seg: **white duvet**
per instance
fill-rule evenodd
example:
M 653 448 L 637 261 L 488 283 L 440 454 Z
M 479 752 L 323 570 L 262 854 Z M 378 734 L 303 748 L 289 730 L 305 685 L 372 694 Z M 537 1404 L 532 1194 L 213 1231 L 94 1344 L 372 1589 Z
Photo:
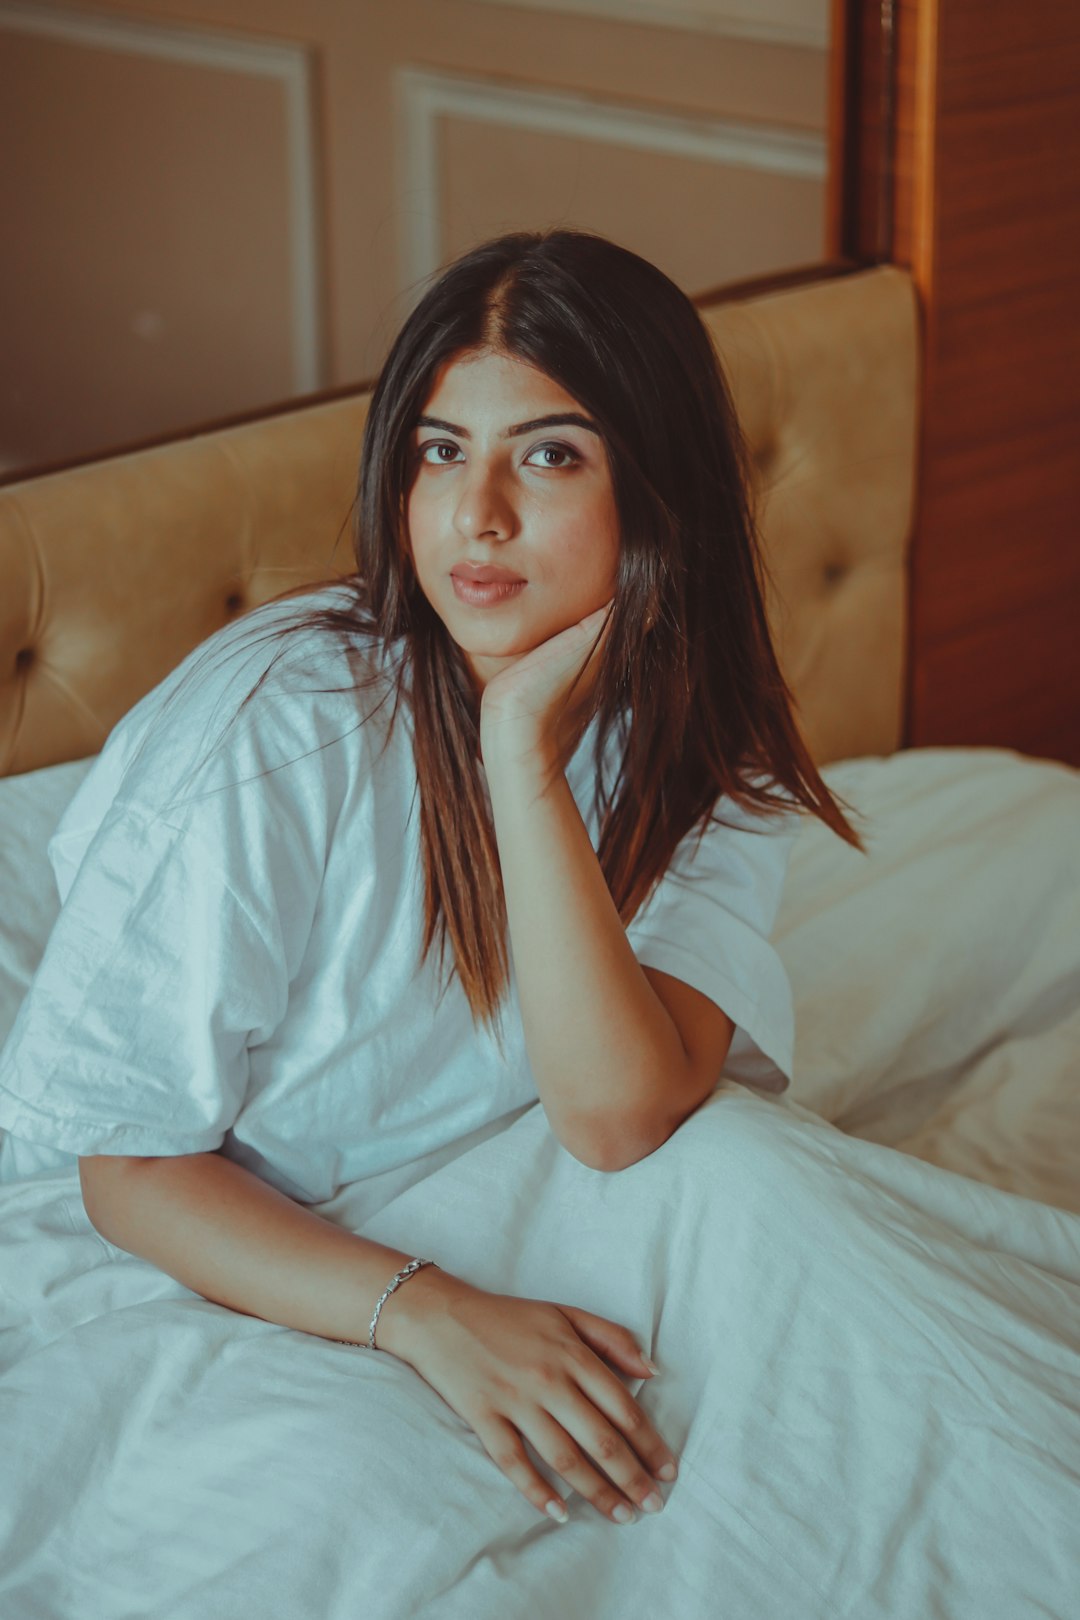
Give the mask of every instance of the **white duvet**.
M 241 1316 L 203 1300 L 142 1261 L 115 1253 L 87 1225 L 73 1169 L 60 1163 L 0 1186 L 0 1427 L 0 1615 L 3 1620 L 593 1620 L 877 1620 L 1076 1620 L 1080 1594 L 1080 773 L 997 750 L 919 750 L 827 768 L 826 780 L 867 815 L 868 861 L 810 822 L 796 844 L 775 937 L 794 983 L 798 1022 L 794 1087 L 771 1100 L 729 1081 L 655 1154 L 615 1176 L 589 1170 L 561 1149 L 536 1104 L 493 1133 L 437 1157 L 358 1230 L 492 1289 L 580 1305 L 628 1325 L 662 1372 L 630 1386 L 681 1460 L 662 1513 L 617 1528 L 544 1469 L 571 1508 L 565 1527 L 540 1517 L 493 1464 L 468 1426 L 404 1363 Z M 31 966 L 40 929 L 20 902 L 0 976 L 11 1001 Z M 43 851 L 51 811 L 25 816 L 47 773 L 8 785 Z M 7 884 L 27 884 L 35 853 L 9 841 Z M 350 1226 L 349 1190 L 320 1212 Z

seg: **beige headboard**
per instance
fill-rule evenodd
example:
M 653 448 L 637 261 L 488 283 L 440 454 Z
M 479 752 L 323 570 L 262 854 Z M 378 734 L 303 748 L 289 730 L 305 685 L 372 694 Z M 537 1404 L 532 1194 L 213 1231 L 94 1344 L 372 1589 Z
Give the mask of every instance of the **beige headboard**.
M 367 395 L 357 395 L 0 488 L 0 775 L 22 772 L 97 752 L 115 722 L 192 648 L 235 614 L 306 581 L 351 571 L 350 518 Z M 756 458 L 759 518 L 775 586 L 769 605 L 779 655 L 816 761 L 892 752 L 900 745 L 909 539 L 912 524 L 916 446 L 918 320 L 913 285 L 906 273 L 889 266 L 701 309 L 718 342 Z

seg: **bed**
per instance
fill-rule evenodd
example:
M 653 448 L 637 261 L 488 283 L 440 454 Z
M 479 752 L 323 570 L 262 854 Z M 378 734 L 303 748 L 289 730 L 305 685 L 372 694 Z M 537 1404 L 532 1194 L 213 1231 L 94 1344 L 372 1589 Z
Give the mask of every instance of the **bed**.
M 886 266 L 704 307 L 753 448 L 776 641 L 819 770 L 860 814 L 866 857 L 811 821 L 798 834 L 774 934 L 797 1004 L 796 1074 L 787 1094 L 769 1098 L 721 1075 L 715 1095 L 656 1153 L 614 1176 L 587 1169 L 558 1147 L 538 1103 L 377 1187 L 346 1187 L 318 1212 L 376 1240 L 429 1255 L 481 1287 L 577 1304 L 628 1325 L 662 1370 L 654 1382 L 628 1381 L 681 1459 L 662 1513 L 617 1530 L 570 1491 L 568 1525 L 539 1521 L 456 1414 L 407 1365 L 226 1311 L 107 1243 L 88 1226 L 70 1159 L 0 1143 L 0 1409 L 6 1464 L 0 1484 L 0 1612 L 6 1620 L 234 1620 L 412 1620 L 667 1616 L 743 1620 L 1072 1620 L 1080 1598 L 1080 770 L 999 747 L 903 747 L 908 585 L 916 471 L 919 320 L 908 275 Z M 0 650 L 8 676 L 0 691 L 0 1041 L 11 1027 L 57 911 L 47 839 L 114 722 L 214 628 L 284 589 L 349 569 L 346 527 L 367 395 L 360 393 L 0 489 Z

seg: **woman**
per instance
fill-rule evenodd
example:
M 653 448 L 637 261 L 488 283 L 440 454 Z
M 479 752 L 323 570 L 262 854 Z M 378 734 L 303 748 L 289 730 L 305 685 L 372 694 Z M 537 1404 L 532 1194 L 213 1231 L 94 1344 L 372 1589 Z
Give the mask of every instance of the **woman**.
M 763 1090 L 782 1091 L 791 1073 L 791 990 L 768 938 L 798 817 L 810 813 L 862 848 L 804 748 L 769 637 L 745 446 L 718 360 L 695 307 L 655 266 L 598 235 L 558 229 L 486 241 L 443 271 L 401 328 L 376 385 L 361 450 L 355 576 L 281 599 L 217 634 L 120 722 L 50 845 L 65 906 L 0 1063 L 6 1179 L 77 1158 L 86 1215 L 116 1261 L 134 1254 L 208 1301 L 303 1333 L 379 1349 L 408 1363 L 473 1430 L 490 1458 L 538 1512 L 565 1518 L 563 1501 L 525 1447 L 615 1523 L 655 1508 L 678 1463 L 671 1446 L 624 1384 L 652 1370 L 626 1327 L 578 1307 L 480 1288 L 433 1258 L 360 1237 L 358 1228 L 430 1169 L 539 1101 L 559 1148 L 595 1171 L 620 1171 L 654 1154 L 715 1091 L 721 1071 Z M 317 1213 L 345 1189 L 356 1191 L 348 1227 Z

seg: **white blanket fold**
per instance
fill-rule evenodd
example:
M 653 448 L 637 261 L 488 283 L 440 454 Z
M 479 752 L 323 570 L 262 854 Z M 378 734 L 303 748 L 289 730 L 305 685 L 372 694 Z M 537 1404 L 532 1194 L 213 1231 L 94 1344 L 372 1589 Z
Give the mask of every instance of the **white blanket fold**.
M 583 1306 L 628 1326 L 662 1369 L 656 1380 L 627 1382 L 681 1460 L 662 1513 L 617 1528 L 534 1457 L 571 1509 L 566 1527 L 542 1519 L 495 1466 L 467 1424 L 405 1363 L 248 1318 L 201 1299 L 148 1264 L 110 1250 L 87 1224 L 73 1175 L 58 1171 L 0 1188 L 0 1270 L 6 1293 L 0 1407 L 6 1464 L 0 1484 L 0 1613 L 8 1620 L 469 1620 L 613 1620 L 654 1614 L 688 1620 L 1070 1620 L 1080 1583 L 1080 1217 L 847 1135 L 801 1106 L 726 1083 L 658 1152 L 618 1175 L 588 1170 L 558 1146 L 538 1105 L 354 1224 L 348 1188 L 320 1213 L 493 1290 Z

